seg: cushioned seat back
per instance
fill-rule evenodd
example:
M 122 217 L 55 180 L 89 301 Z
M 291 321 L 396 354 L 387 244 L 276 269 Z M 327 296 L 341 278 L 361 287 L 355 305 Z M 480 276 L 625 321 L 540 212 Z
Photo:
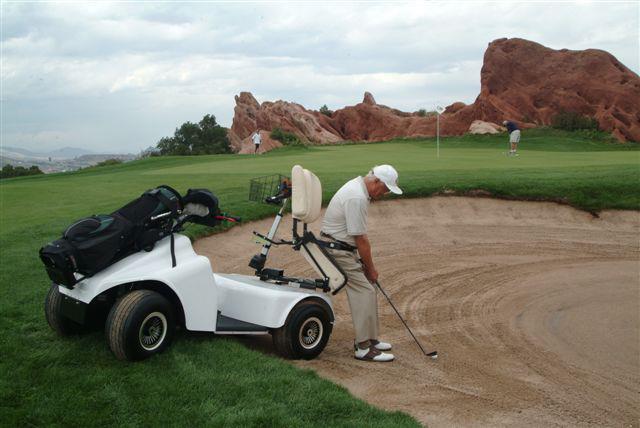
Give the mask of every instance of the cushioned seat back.
M 316 175 L 296 164 L 292 169 L 292 214 L 294 218 L 308 224 L 315 222 L 321 214 L 322 193 L 322 189 L 320 181 Z

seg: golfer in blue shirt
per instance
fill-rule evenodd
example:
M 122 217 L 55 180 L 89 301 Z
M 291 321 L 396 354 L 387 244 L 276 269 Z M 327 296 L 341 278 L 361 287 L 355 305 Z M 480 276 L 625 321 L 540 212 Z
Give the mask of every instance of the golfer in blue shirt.
M 502 124 L 506 127 L 509 134 L 510 148 L 509 156 L 517 156 L 517 146 L 520 141 L 520 131 L 518 127 L 514 122 L 505 120 Z

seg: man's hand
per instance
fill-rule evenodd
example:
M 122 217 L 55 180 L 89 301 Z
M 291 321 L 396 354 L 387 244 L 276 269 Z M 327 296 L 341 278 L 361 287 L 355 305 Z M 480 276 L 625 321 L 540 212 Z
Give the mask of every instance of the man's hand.
M 366 234 L 362 235 L 354 236 L 359 255 L 361 259 L 363 266 L 364 273 L 367 279 L 372 283 L 378 280 L 378 273 L 374 266 L 371 253 L 371 248 L 370 243 Z
M 365 267 L 364 272 L 367 279 L 372 283 L 373 283 L 377 282 L 378 278 L 378 274 L 377 270 L 373 267 L 370 268 L 366 266 L 363 267 Z

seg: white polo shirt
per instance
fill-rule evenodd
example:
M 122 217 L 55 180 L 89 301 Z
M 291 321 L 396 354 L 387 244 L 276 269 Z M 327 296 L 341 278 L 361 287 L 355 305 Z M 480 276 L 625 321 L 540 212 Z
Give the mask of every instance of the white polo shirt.
M 323 232 L 330 235 L 335 239 L 346 242 L 355 246 L 355 241 L 354 236 L 367 234 L 367 219 L 369 202 L 370 198 L 363 177 L 359 176 L 351 180 L 342 186 L 336 193 L 331 200 L 326 210 L 321 229 Z
M 252 137 L 253 143 L 256 145 L 260 145 L 261 143 L 261 135 L 258 133 L 254 133 Z

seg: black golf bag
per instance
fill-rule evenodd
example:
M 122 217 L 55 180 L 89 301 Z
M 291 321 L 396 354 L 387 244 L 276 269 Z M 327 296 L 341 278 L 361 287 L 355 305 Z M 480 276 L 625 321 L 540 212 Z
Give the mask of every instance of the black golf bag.
M 178 216 L 183 207 L 182 198 L 178 192 L 166 185 L 162 185 L 156 188 L 146 191 L 140 197 L 114 212 L 111 216 L 119 216 L 129 221 L 132 225 L 132 235 L 133 251 L 145 250 L 150 252 L 157 241 L 171 233 L 174 221 Z
M 178 192 L 165 185 L 145 192 L 137 199 L 109 215 L 97 215 L 79 220 L 67 228 L 61 238 L 46 245 L 40 251 L 40 257 L 44 264 L 51 280 L 55 283 L 71 287 L 83 278 L 76 278 L 75 272 L 86 278 L 93 275 L 128 255 L 141 250 L 151 251 L 157 241 L 173 233 L 174 223 L 182 209 L 182 199 Z

